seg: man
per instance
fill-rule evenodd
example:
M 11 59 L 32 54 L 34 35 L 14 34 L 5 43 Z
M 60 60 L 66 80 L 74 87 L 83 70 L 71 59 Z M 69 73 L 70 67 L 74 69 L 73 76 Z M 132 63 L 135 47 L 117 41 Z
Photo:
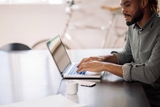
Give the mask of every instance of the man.
M 125 17 L 126 23 L 129 26 L 127 40 L 124 48 L 122 52 L 113 53 L 113 54 L 106 56 L 93 57 L 85 58 L 79 63 L 78 67 L 78 72 L 83 72 L 81 71 L 87 70 L 95 72 L 107 71 L 116 75 L 124 78 L 125 81 L 137 81 L 141 82 L 144 89 L 152 107 L 160 107 L 160 53 L 160 18 L 158 14 L 158 0 L 121 0 L 122 13 Z

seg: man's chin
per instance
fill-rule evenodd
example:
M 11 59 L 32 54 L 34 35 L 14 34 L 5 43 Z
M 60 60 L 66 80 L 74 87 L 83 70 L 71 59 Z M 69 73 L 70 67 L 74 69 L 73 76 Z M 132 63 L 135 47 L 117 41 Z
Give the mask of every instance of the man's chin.
M 133 24 L 135 23 L 131 22 L 128 22 L 127 20 L 126 25 L 129 26 Z

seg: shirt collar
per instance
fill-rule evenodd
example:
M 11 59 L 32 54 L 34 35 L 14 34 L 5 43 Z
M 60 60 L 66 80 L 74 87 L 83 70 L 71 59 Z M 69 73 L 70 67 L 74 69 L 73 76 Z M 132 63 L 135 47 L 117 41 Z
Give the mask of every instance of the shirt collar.
M 142 30 L 140 31 L 144 30 L 148 30 L 149 31 L 152 27 L 153 23 L 154 23 L 158 16 L 158 13 L 156 12 L 154 12 L 151 17 L 145 25 L 141 28 L 135 23 L 133 26 L 133 30 L 135 28 L 138 30 Z

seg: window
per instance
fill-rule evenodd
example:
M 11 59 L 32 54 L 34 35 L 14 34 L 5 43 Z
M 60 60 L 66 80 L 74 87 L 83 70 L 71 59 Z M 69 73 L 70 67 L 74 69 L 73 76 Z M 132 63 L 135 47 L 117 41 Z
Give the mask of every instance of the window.
M 0 0 L 0 4 L 62 4 L 63 2 L 63 0 Z
M 0 2 L 5 2 L 7 0 L 0 0 Z

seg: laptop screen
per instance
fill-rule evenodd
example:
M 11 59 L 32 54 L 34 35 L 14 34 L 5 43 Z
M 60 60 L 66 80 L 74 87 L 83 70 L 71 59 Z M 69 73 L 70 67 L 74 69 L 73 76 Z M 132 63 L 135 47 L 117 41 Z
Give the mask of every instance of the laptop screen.
M 47 44 L 49 51 L 50 51 L 53 58 L 59 70 L 62 72 L 67 65 L 71 63 L 71 62 L 66 51 L 64 46 L 62 42 L 60 37 L 58 36 L 57 36 L 53 38 L 47 42 Z

